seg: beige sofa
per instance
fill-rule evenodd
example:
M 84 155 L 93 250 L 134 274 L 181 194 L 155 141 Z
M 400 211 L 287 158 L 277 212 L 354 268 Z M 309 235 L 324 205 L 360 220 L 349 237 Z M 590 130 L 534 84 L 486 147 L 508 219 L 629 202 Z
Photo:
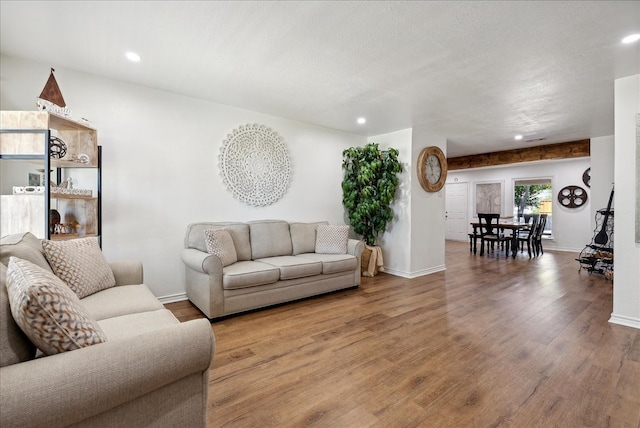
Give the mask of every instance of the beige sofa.
M 202 319 L 181 323 L 158 301 L 143 282 L 142 265 L 137 262 L 110 263 L 117 285 L 81 299 L 82 305 L 98 323 L 107 337 L 107 342 L 49 356 L 41 356 L 12 318 L 5 282 L 9 257 L 14 256 L 50 270 L 42 251 L 41 241 L 28 233 L 4 237 L 0 243 L 0 424 L 2 428 L 16 427 L 50 427 L 71 426 L 104 427 L 180 426 L 189 427 L 206 426 L 208 374 L 216 345 L 209 321 Z
M 364 246 L 363 242 L 347 238 L 346 254 L 320 254 L 315 252 L 317 227 L 328 222 L 302 223 L 279 220 L 265 220 L 245 222 L 207 222 L 190 224 L 187 229 L 182 257 L 186 270 L 186 292 L 189 300 L 211 319 L 342 289 L 359 287 L 361 274 L 361 256 Z M 204 233 L 208 229 L 227 229 L 231 235 L 237 256 L 237 262 L 224 267 L 220 258 L 207 252 Z

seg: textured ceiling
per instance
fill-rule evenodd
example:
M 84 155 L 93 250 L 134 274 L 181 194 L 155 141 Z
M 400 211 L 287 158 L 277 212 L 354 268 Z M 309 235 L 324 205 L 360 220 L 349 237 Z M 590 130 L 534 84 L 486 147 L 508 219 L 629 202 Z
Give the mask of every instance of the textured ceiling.
M 613 134 L 613 89 L 614 79 L 640 73 L 640 43 L 621 45 L 620 40 L 630 33 L 640 33 L 640 1 L 388 2 L 301 2 L 125 1 L 114 2 L 6 1 L 0 2 L 0 50 L 3 54 L 26 58 L 131 83 L 368 136 L 416 127 L 447 138 L 449 157 L 602 136 Z M 123 58 L 126 50 L 139 52 L 143 61 L 134 65 Z M 545 140 L 515 143 L 512 137 L 520 132 L 526 140 Z M 368 118 L 365 126 L 355 124 L 359 115 Z

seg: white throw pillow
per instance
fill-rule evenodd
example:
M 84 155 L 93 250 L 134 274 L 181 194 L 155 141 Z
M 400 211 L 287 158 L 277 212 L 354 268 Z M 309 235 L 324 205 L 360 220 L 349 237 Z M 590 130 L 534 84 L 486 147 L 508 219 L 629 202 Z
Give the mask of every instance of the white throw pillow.
M 347 254 L 347 249 L 349 226 L 325 225 L 319 225 L 316 232 L 316 239 L 315 252 L 319 254 Z
M 208 253 L 215 255 L 221 259 L 223 267 L 235 263 L 237 260 L 237 255 L 231 234 L 225 229 L 208 229 L 204 231 L 205 235 L 205 242 Z
M 96 321 L 91 318 L 80 302 L 78 297 L 60 278 L 28 261 L 11 257 L 7 270 L 7 281 L 6 285 L 12 314 L 16 322 L 25 334 L 44 354 L 51 355 L 77 349 L 99 343 L 106 342 L 107 338 L 103 331 Z
M 82 238 L 65 241 L 55 241 L 43 240 L 42 245 L 45 255 L 52 269 L 53 273 L 61 279 L 81 298 L 116 285 L 115 278 L 111 269 L 98 244 L 97 238 Z

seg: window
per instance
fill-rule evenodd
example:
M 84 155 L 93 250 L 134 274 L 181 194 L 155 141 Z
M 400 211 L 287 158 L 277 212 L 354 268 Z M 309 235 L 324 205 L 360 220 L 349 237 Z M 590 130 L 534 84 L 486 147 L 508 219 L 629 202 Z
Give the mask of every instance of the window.
M 516 179 L 514 182 L 514 205 L 513 212 L 514 218 L 520 221 L 527 219 L 529 215 L 536 214 L 547 214 L 547 220 L 545 228 L 542 236 L 551 237 L 552 233 L 552 205 L 553 195 L 551 178 L 542 178 L 540 179 Z

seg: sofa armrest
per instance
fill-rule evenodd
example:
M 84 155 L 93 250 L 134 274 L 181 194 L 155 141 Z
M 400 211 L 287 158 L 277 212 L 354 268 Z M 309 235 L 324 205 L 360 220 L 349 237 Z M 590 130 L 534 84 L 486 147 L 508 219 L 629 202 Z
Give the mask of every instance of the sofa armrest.
M 359 258 L 360 258 L 364 249 L 364 245 L 362 241 L 354 239 L 349 239 L 348 242 L 348 246 L 347 250 L 348 254 L 353 255 Z
M 182 250 L 182 259 L 186 266 L 198 272 L 214 275 L 222 275 L 222 262 L 216 255 L 207 253 L 193 248 L 190 248 Z
M 181 257 L 186 266 L 185 273 L 185 286 L 188 299 L 195 305 L 210 319 L 224 315 L 223 267 L 220 258 L 214 255 L 192 248 L 182 249 Z
M 143 284 L 143 267 L 141 261 L 131 260 L 127 260 L 125 261 L 119 261 L 109 262 L 109 267 L 110 265 L 116 281 L 116 286 L 128 285 Z
M 348 254 L 354 255 L 357 260 L 357 266 L 354 273 L 354 285 L 359 286 L 361 282 L 361 257 L 364 250 L 364 244 L 362 241 L 354 239 L 348 239 L 348 246 L 347 250 Z
M 46 426 L 51 427 L 66 426 L 101 413 L 195 373 L 202 373 L 203 393 L 206 398 L 208 383 L 208 372 L 215 349 L 215 342 L 210 323 L 204 319 L 197 319 L 125 339 L 111 341 L 77 350 L 7 366 L 0 369 L 0 427 Z

